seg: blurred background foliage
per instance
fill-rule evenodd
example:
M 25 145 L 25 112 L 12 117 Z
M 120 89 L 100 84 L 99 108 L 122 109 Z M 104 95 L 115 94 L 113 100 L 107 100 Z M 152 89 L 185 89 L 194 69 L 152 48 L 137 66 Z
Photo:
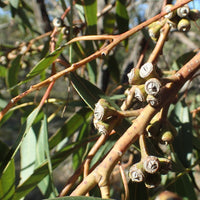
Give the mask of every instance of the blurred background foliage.
M 72 173 L 82 162 L 96 140 L 98 134 L 92 125 L 93 107 L 100 97 L 105 97 L 113 101 L 120 106 L 125 97 L 124 92 L 128 86 L 127 75 L 131 68 L 137 64 L 140 55 L 147 43 L 149 44 L 144 58 L 147 59 L 155 44 L 148 35 L 146 28 L 121 43 L 111 51 L 108 56 L 97 59 L 87 64 L 71 74 L 57 80 L 51 92 L 49 99 L 41 110 L 37 107 L 45 91 L 45 88 L 30 94 L 19 101 L 4 117 L 0 123 L 0 175 L 0 199 L 32 199 L 55 198 L 63 187 Z M 67 34 L 60 32 L 56 37 L 56 48 L 57 48 L 76 36 L 96 34 L 119 34 L 154 16 L 160 12 L 163 2 L 158 0 L 152 1 L 145 0 L 109 1 L 85 0 L 83 5 L 81 0 L 74 4 L 69 0 L 0 0 L 0 109 L 4 108 L 11 98 L 25 91 L 32 85 L 48 78 L 52 74 L 50 65 L 54 60 L 47 61 L 47 56 L 49 54 L 50 34 L 40 38 L 39 37 L 53 29 L 52 21 L 56 17 L 60 17 L 69 6 L 73 7 L 64 20 L 67 30 Z M 179 163 L 178 168 L 182 175 L 177 178 L 174 171 L 162 177 L 161 185 L 155 189 L 147 189 L 140 185 L 129 183 L 131 199 L 153 199 L 163 188 L 176 192 L 186 200 L 200 199 L 200 166 L 198 162 L 200 154 L 200 135 L 199 128 L 200 116 L 199 112 L 193 119 L 190 111 L 200 106 L 199 81 L 198 73 L 196 78 L 180 92 L 178 104 L 172 106 L 169 116 L 170 121 L 176 128 L 179 134 L 174 142 L 174 162 Z M 159 68 L 166 71 L 177 70 L 194 55 L 200 44 L 200 20 L 192 24 L 191 30 L 187 33 L 182 33 L 175 30 L 171 32 L 157 63 Z M 76 62 L 96 51 L 103 45 L 102 41 L 82 41 L 67 47 L 63 48 L 60 57 L 70 63 Z M 100 149 L 93 159 L 91 164 L 94 164 L 106 154 L 125 129 L 125 126 L 117 135 L 111 136 L 104 146 Z M 119 175 L 114 175 L 112 185 L 112 198 L 121 199 L 123 192 L 123 186 Z M 9 89 L 26 79 L 27 75 L 43 58 L 46 62 L 39 65 L 38 70 L 35 77 L 29 79 L 18 87 Z M 195 0 L 189 4 L 191 8 L 200 9 L 199 0 Z M 63 65 L 56 64 L 56 71 L 58 72 L 64 69 Z M 90 193 L 95 196 L 100 196 L 96 188 Z M 123 157 L 125 163 L 133 150 Z M 31 49 L 26 50 L 32 40 Z M 139 102 L 135 102 L 135 106 L 141 106 Z M 173 2 L 168 0 L 168 4 Z M 108 11 L 104 12 L 106 7 Z

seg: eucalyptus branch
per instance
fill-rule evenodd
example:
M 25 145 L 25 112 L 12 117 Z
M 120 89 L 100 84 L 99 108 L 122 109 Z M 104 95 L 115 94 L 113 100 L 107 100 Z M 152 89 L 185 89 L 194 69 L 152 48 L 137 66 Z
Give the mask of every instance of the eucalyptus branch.
M 133 28 L 126 32 L 119 35 L 113 36 L 101 36 L 108 39 L 112 39 L 112 42 L 103 48 L 99 50 L 82 60 L 78 62 L 73 64 L 68 68 L 64 70 L 53 75 L 47 79 L 39 83 L 32 86 L 26 91 L 10 100 L 10 101 L 7 105 L 0 113 L 0 121 L 8 110 L 16 103 L 21 99 L 30 93 L 43 87 L 44 87 L 54 81 L 70 72 L 74 71 L 82 66 L 87 63 L 103 55 L 107 55 L 110 50 L 112 49 L 118 44 L 125 39 L 129 37 L 135 33 L 139 31 L 153 22 L 168 14 L 168 12 L 163 12 L 146 21 Z M 193 0 L 185 0 L 175 5 L 171 8 L 171 11 L 175 10 L 180 7 Z M 80 40 L 84 39 L 86 40 L 85 36 L 82 37 L 78 37 L 68 42 L 67 45 Z M 91 40 L 91 37 L 94 39 L 95 38 L 99 37 L 99 36 L 88 36 Z
M 85 177 L 81 184 L 72 192 L 71 196 L 79 196 L 84 195 L 97 184 L 99 185 L 103 198 L 109 198 L 108 188 L 109 184 L 109 178 L 112 171 L 117 163 L 132 143 L 134 143 L 138 138 L 138 137 L 144 133 L 147 126 L 153 117 L 160 109 L 171 101 L 178 92 L 185 82 L 190 79 L 193 74 L 200 68 L 200 52 L 190 60 L 190 61 L 179 70 L 176 74 L 179 78 L 176 82 L 166 84 L 162 89 L 161 94 L 162 94 L 162 98 L 160 103 L 158 107 L 154 107 L 147 105 L 133 123 L 119 139 L 105 158 L 87 177 Z

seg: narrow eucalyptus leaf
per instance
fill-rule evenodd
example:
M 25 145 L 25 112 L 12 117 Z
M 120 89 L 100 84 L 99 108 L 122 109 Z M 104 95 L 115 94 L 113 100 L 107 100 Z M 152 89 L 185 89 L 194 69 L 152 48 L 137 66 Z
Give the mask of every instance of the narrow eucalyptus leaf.
M 5 200 L 9 200 L 13 197 L 15 190 L 15 168 L 14 159 L 11 159 L 8 164 L 6 168 L 0 178 L 0 199 Z
M 20 175 L 20 179 L 21 177 L 20 183 L 23 183 L 33 172 L 35 167 L 36 151 L 35 153 L 36 145 L 36 136 L 32 128 L 30 128 L 30 129 L 24 138 L 24 139 L 22 142 L 20 149 L 20 158 L 21 156 L 20 164 L 21 168 Z

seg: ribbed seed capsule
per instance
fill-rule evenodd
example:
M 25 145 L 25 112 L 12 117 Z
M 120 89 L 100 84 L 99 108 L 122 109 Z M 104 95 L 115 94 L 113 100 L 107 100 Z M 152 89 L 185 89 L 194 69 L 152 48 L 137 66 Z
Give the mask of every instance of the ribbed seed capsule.
M 142 102 L 146 100 L 145 99 L 147 95 L 144 88 L 144 85 L 138 85 L 140 86 L 136 86 L 135 89 L 135 96 L 134 97 L 140 101 Z
M 144 169 L 147 173 L 154 174 L 158 171 L 160 166 L 159 161 L 159 159 L 157 157 L 153 156 L 149 156 L 144 160 L 143 165 Z
M 105 123 L 101 121 L 95 120 L 94 118 L 93 124 L 94 122 L 94 126 L 98 131 L 99 133 L 104 135 L 108 134 L 109 124 Z
M 183 18 L 188 16 L 190 12 L 190 9 L 188 5 L 187 4 L 177 9 L 177 15 L 182 18 Z
M 147 103 L 148 103 L 153 107 L 155 107 L 159 105 L 160 103 L 160 97 L 158 96 L 156 97 L 152 95 L 148 95 L 146 99 Z
M 161 25 L 154 25 L 156 26 L 152 26 L 152 27 L 148 29 L 149 36 L 155 41 L 157 41 L 159 37 L 160 33 L 160 31 L 162 27 Z
M 149 36 L 150 36 L 152 40 L 157 41 L 159 37 L 160 33 L 161 30 L 166 21 L 166 19 L 161 19 L 163 20 L 156 21 L 152 23 L 148 26 L 148 30 Z
M 139 73 L 140 69 L 138 68 L 135 68 L 131 69 L 131 71 L 127 74 L 128 78 L 128 81 L 130 85 L 137 85 L 141 84 L 145 82 L 145 80 L 140 77 Z
M 156 77 L 158 76 L 156 71 L 155 68 L 152 63 L 148 62 L 146 63 L 145 64 L 141 66 L 139 73 L 140 77 L 147 80 L 147 79 L 151 78 Z
M 62 27 L 63 25 L 63 20 L 60 18 L 57 17 L 53 19 L 53 23 L 52 21 L 54 27 Z
M 129 173 L 128 174 L 130 178 L 133 182 L 140 182 L 144 181 L 145 176 L 144 175 L 141 162 L 137 163 L 130 167 L 132 168 L 129 169 Z
M 101 99 L 95 104 L 94 115 L 95 120 L 99 120 L 97 121 L 103 120 L 103 121 L 110 117 L 115 116 L 119 115 L 118 114 L 117 110 L 114 109 L 116 108 L 113 108 L 105 99 Z
M 158 79 L 154 78 L 151 78 L 145 82 L 145 90 L 147 94 L 155 96 L 160 92 L 161 84 L 161 83 Z
M 190 30 L 191 26 L 190 21 L 187 19 L 181 19 L 178 23 L 177 27 L 179 31 L 186 32 Z

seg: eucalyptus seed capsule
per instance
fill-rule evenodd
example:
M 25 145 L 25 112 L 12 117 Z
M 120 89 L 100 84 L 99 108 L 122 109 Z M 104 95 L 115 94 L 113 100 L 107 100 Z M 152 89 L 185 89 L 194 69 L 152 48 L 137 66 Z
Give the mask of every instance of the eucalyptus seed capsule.
M 154 65 L 153 67 L 153 64 L 149 62 L 146 63 L 140 67 L 140 69 L 139 73 L 140 77 L 146 80 L 150 78 L 157 77 L 158 77 L 155 67 Z
M 147 94 L 155 96 L 160 92 L 161 84 L 161 83 L 158 79 L 154 78 L 151 78 L 145 82 L 145 90 Z
M 135 96 L 134 97 L 140 101 L 142 102 L 146 100 L 145 99 L 147 95 L 144 88 L 144 85 L 138 85 L 140 86 L 135 86 Z
M 191 9 L 189 14 L 189 18 L 194 21 L 198 20 L 199 18 L 200 20 L 200 11 L 196 9 Z
M 190 9 L 188 5 L 187 4 L 177 9 L 177 15 L 182 18 L 183 18 L 188 16 L 190 12 Z
M 61 29 L 62 34 L 68 36 L 70 32 L 70 31 L 69 27 L 65 26 Z
M 144 169 L 147 173 L 154 174 L 158 171 L 160 166 L 159 161 L 159 159 L 155 156 L 149 156 L 143 161 L 143 165 Z
M 191 26 L 190 21 L 187 19 L 181 19 L 178 23 L 177 27 L 179 31 L 186 32 L 190 30 Z
M 168 13 L 168 15 L 167 13 L 164 17 L 168 19 L 171 19 L 176 16 L 176 11 L 171 11 L 171 8 L 174 6 L 172 4 L 168 4 L 164 7 L 164 11 Z
M 156 97 L 152 95 L 148 95 L 146 99 L 147 103 L 148 103 L 153 107 L 157 107 L 160 103 L 160 98 L 161 97 L 157 96 Z
M 138 68 L 135 68 L 131 69 L 131 71 L 127 74 L 128 78 L 128 81 L 130 85 L 139 85 L 145 82 L 145 80 L 140 77 L 139 73 L 140 69 Z
M 104 135 L 108 134 L 109 124 L 105 123 L 106 122 L 99 121 L 94 119 L 93 122 L 94 126 L 98 131 L 99 133 Z
M 101 99 L 95 104 L 94 115 L 95 120 L 102 121 L 103 121 L 109 118 L 110 117 L 119 115 L 118 114 L 117 110 L 115 110 L 115 108 L 110 105 L 105 99 Z
M 63 25 L 63 20 L 61 18 L 57 17 L 56 16 L 53 20 L 53 22 L 52 22 L 54 27 L 62 27 Z
M 166 131 L 161 134 L 161 141 L 165 143 L 166 144 L 172 143 L 172 142 L 174 138 L 173 134 L 171 134 L 173 133 L 169 130 Z
M 143 171 L 143 167 L 141 162 L 140 162 L 138 163 L 137 163 L 131 166 L 130 170 L 129 168 L 129 172 L 128 174 L 130 178 L 133 182 L 139 182 L 137 183 L 142 182 L 143 182 L 145 177 Z

